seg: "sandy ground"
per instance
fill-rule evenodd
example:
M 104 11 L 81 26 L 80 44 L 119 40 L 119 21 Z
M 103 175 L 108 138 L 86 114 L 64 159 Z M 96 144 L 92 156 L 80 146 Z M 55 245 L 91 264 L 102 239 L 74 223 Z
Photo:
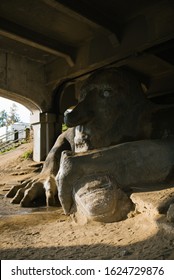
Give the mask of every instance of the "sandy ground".
M 16 149 L 0 156 L 0 253 L 1 259 L 109 259 L 160 259 L 174 259 L 174 238 L 173 231 L 165 231 L 163 227 L 159 227 L 157 220 L 163 218 L 162 215 L 151 218 L 143 212 L 132 216 L 121 222 L 104 224 L 100 223 L 91 223 L 83 225 L 76 224 L 71 218 L 64 215 L 61 208 L 21 208 L 20 206 L 10 204 L 10 199 L 4 198 L 5 193 L 12 185 L 22 181 L 26 178 L 32 177 L 39 172 L 39 167 L 31 159 L 25 160 L 20 156 L 25 152 L 31 149 L 31 143 L 21 145 Z

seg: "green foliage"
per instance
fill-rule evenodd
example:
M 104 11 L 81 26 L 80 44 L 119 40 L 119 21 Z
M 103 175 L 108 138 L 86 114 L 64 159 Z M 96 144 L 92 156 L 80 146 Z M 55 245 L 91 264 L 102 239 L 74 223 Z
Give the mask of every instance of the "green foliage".
M 16 122 L 19 122 L 20 120 L 20 118 L 18 114 L 17 113 L 17 107 L 15 103 L 13 103 L 10 109 L 10 113 L 8 117 L 9 117 L 9 124 L 7 125 L 10 125 Z
M 6 148 L 2 151 L 0 151 L 0 154 L 2 154 L 9 151 L 14 150 L 18 147 L 16 146 L 10 146 Z
M 29 151 L 24 152 L 22 156 L 20 156 L 24 159 L 28 159 L 32 158 L 33 152 L 32 150 L 27 150 Z
M 17 105 L 16 107 L 15 103 L 13 103 L 10 109 L 10 113 L 9 114 L 4 110 L 0 111 L 0 127 L 7 126 L 8 126 L 16 122 L 19 122 L 20 120 L 20 118 L 18 114 L 17 113 Z
M 68 128 L 66 125 L 67 124 L 62 124 L 62 132 L 66 131 Z
M 7 122 L 8 116 L 7 112 L 5 110 L 1 110 L 3 111 L 0 111 L 0 127 L 7 126 Z
M 9 142 L 9 146 L 8 146 L 2 150 L 1 149 L 0 154 L 2 154 L 9 151 L 14 150 L 22 144 L 28 143 L 27 142 L 24 138 L 23 140 L 15 143 L 11 143 L 11 145 Z

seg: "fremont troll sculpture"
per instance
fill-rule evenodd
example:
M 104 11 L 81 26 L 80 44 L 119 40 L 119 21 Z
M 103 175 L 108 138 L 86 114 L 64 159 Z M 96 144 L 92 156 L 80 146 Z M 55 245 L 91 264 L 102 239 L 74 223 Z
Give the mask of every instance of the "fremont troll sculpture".
M 101 221 L 116 221 L 125 218 L 133 205 L 129 197 L 134 188 L 148 187 L 149 185 L 164 182 L 172 178 L 174 162 L 174 128 L 173 124 L 174 110 L 172 106 L 167 106 L 156 105 L 147 99 L 137 78 L 127 71 L 115 68 L 110 68 L 97 71 L 88 78 L 81 89 L 78 105 L 70 112 L 65 114 L 65 122 L 70 129 L 60 135 L 47 157 L 41 173 L 32 179 L 14 187 L 8 192 L 7 197 L 12 197 L 12 203 L 19 203 L 25 207 L 36 205 L 41 198 L 45 198 L 48 206 L 56 206 L 60 202 L 66 214 L 74 212 L 81 213 L 88 218 Z

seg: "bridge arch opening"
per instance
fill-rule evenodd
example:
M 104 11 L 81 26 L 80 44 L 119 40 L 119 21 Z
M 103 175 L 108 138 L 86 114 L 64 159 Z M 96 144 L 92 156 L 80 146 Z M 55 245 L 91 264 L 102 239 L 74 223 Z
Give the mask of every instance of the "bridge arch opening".
M 9 114 L 10 116 L 13 110 L 14 115 L 14 120 L 15 122 L 26 123 L 30 124 L 31 118 L 31 111 L 26 107 L 20 103 L 3 97 L 0 97 L 0 112 L 5 111 L 9 117 Z
M 30 114 L 34 114 L 42 112 L 41 108 L 31 100 L 21 95 L 19 95 L 15 93 L 0 89 L 0 97 L 5 98 L 14 102 L 16 102 L 22 105 L 32 113 Z
M 0 89 L 0 111 L 4 110 L 8 112 L 9 112 L 9 108 L 5 107 L 3 105 L 1 101 L 5 98 L 7 100 L 12 102 L 11 104 L 13 104 L 13 102 L 16 102 L 20 105 L 23 105 L 26 109 L 26 115 L 28 110 L 29 112 L 29 117 L 27 123 L 30 123 L 32 127 L 33 131 L 33 160 L 38 162 L 44 160 L 49 151 L 50 147 L 53 143 L 52 143 L 48 145 L 50 142 L 49 138 L 49 134 L 52 135 L 49 132 L 50 123 L 45 117 L 46 113 L 43 113 L 41 108 L 31 100 L 15 93 L 6 91 L 7 90 Z M 21 118 L 20 117 L 20 121 L 25 122 L 27 122 L 22 120 L 23 119 Z M 17 113 L 18 115 L 18 110 Z

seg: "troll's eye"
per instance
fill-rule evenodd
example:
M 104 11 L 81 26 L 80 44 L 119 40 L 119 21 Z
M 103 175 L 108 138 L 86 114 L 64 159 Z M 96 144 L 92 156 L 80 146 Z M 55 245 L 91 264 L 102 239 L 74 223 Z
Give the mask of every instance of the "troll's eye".
M 102 97 L 107 98 L 111 96 L 112 92 L 112 91 L 108 89 L 109 90 L 103 90 L 101 94 Z

